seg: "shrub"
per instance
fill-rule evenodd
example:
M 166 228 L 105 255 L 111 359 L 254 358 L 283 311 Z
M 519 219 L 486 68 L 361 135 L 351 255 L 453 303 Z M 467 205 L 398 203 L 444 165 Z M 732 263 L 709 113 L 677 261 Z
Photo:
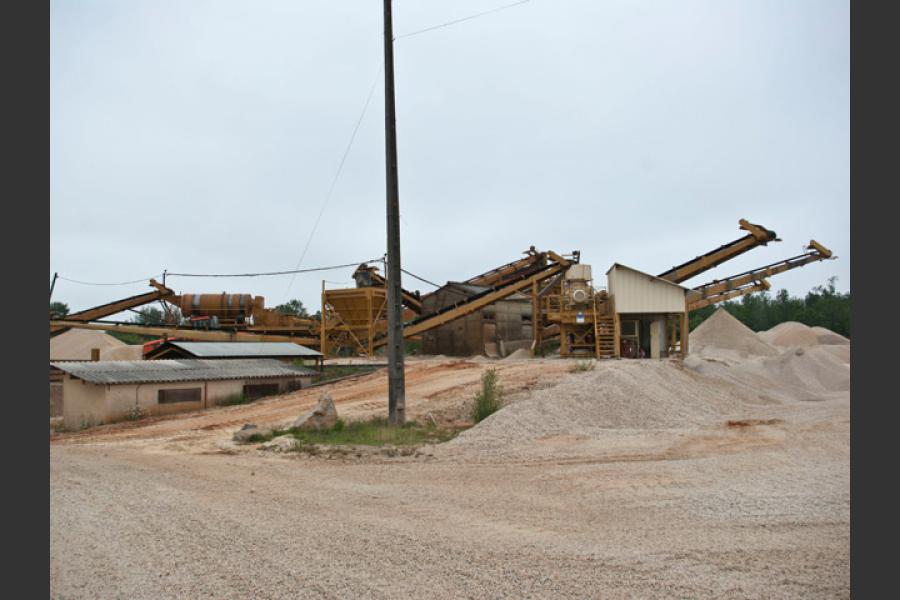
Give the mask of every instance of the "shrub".
M 134 405 L 131 409 L 127 415 L 127 419 L 132 421 L 141 420 L 147 416 L 147 412 L 138 405 Z
M 253 401 L 252 399 L 246 396 L 242 393 L 236 393 L 228 396 L 220 400 L 217 404 L 221 406 L 228 406 L 239 405 L 249 403 Z
M 582 372 L 587 371 L 594 370 L 595 366 L 595 362 L 591 359 L 585 360 L 578 360 L 575 364 L 570 367 L 569 372 Z
M 501 405 L 501 400 L 502 390 L 497 383 L 497 374 L 495 369 L 491 368 L 486 370 L 482 375 L 481 381 L 482 385 L 481 389 L 475 396 L 473 404 L 471 416 L 474 423 L 478 423 L 498 410 Z

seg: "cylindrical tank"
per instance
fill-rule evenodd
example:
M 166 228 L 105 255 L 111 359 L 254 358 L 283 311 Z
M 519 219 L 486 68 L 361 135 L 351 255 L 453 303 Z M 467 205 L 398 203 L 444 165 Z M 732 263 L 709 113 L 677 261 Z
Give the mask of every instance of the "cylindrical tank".
M 216 316 L 220 319 L 232 319 L 242 315 L 247 317 L 253 312 L 254 301 L 252 295 L 246 294 L 183 294 L 180 298 L 179 308 L 185 317 L 198 316 Z

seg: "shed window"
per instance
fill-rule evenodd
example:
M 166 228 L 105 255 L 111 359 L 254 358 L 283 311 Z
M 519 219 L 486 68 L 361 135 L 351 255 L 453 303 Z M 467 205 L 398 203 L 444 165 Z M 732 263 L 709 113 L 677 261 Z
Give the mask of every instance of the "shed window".
M 246 398 L 251 399 L 255 399 L 267 396 L 277 395 L 279 391 L 279 387 L 278 383 L 269 383 L 265 384 L 247 384 L 243 386 L 243 393 Z
M 162 404 L 188 402 L 200 402 L 202 397 L 202 388 L 195 388 L 163 389 L 158 390 L 158 403 Z

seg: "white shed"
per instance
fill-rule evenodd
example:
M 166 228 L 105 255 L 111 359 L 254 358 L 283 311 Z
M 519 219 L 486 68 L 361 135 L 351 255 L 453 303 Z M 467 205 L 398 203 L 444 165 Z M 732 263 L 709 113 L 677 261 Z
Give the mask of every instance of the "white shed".
M 613 308 L 616 326 L 618 356 L 660 358 L 667 356 L 676 349 L 676 338 L 678 351 L 683 355 L 687 354 L 687 335 L 688 327 L 686 295 L 691 290 L 672 282 L 615 262 L 607 272 L 608 295 Z
M 608 293 L 613 300 L 616 313 L 630 313 L 661 314 L 682 313 L 686 311 L 686 294 L 690 289 L 621 264 L 615 263 L 607 272 Z

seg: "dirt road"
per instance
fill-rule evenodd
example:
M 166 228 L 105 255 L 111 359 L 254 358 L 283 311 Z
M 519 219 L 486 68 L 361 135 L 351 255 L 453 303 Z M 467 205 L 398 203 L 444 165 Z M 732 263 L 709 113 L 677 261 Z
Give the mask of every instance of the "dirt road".
M 636 433 L 618 454 L 576 439 L 577 460 L 522 461 L 513 459 L 492 463 L 468 460 L 466 453 L 432 458 L 396 458 L 374 463 L 267 454 L 254 450 L 231 455 L 209 450 L 214 440 L 227 438 L 231 424 L 296 414 L 297 399 L 289 410 L 282 398 L 265 406 L 240 407 L 239 415 L 202 415 L 64 438 L 51 444 L 51 590 L 53 598 L 258 598 L 713 597 L 742 598 L 849 597 L 849 401 L 839 399 L 786 407 L 765 406 L 766 418 L 738 423 L 726 429 L 700 428 Z M 452 399 L 476 384 L 482 365 L 451 367 L 447 383 L 436 375 L 437 364 L 422 365 L 411 405 L 420 415 L 429 405 L 427 389 L 433 389 L 435 406 L 452 412 Z M 370 381 L 349 385 L 334 393 L 340 407 L 364 412 L 371 396 L 355 396 L 356 386 L 377 385 L 377 375 Z M 508 366 L 506 381 L 535 375 L 535 363 Z M 550 366 L 560 380 L 576 377 Z

